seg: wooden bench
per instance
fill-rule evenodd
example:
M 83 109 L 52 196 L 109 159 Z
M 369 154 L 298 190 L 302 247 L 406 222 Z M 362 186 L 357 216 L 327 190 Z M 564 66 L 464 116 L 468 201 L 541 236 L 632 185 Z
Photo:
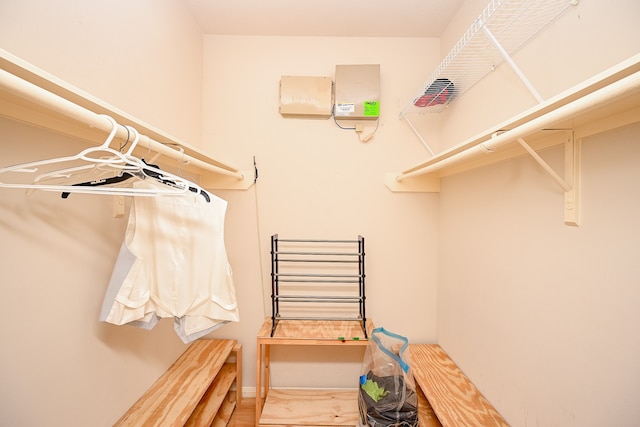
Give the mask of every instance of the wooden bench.
M 510 426 L 473 384 L 439 345 L 435 344 L 410 344 L 412 369 L 418 391 L 419 418 L 421 427 L 460 427 L 464 426 L 501 427 Z
M 234 340 L 219 340 L 196 340 L 187 349 L 169 368 L 120 419 L 114 426 L 217 426 L 226 426 L 235 407 L 241 400 L 242 347 Z M 234 381 L 236 385 L 235 395 L 230 389 Z

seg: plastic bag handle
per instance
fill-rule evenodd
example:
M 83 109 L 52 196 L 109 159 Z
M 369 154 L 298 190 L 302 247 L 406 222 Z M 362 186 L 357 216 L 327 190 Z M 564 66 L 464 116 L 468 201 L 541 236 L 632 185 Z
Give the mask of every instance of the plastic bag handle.
M 404 342 L 401 348 L 399 353 L 401 354 L 407 349 L 408 345 L 408 339 L 405 337 L 386 330 L 382 327 L 379 327 L 372 330 L 372 337 L 373 341 L 377 344 L 381 351 L 390 357 L 398 363 L 401 367 L 404 373 L 408 373 L 409 365 L 400 357 L 402 356 L 397 355 L 382 345 L 381 341 L 379 339 L 376 335 L 376 333 L 381 333 L 386 335 L 400 340 Z

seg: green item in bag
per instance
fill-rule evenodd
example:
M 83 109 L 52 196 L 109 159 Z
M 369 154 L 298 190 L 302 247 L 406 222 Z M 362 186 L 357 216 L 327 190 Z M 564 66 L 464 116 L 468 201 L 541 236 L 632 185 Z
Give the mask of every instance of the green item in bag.
M 376 402 L 377 402 L 384 397 L 390 393 L 383 388 L 385 387 L 380 387 L 377 383 L 369 379 L 367 379 L 365 383 L 361 386 L 364 391 Z

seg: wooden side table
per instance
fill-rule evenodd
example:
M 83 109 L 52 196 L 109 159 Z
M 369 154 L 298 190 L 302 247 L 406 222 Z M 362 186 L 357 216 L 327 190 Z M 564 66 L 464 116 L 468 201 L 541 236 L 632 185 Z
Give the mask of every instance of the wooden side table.
M 263 324 L 257 336 L 256 403 L 256 427 L 274 425 L 298 425 L 302 423 L 310 425 L 356 426 L 359 416 L 357 404 L 357 389 L 347 390 L 318 389 L 286 390 L 270 389 L 269 379 L 270 367 L 270 347 L 274 345 L 347 346 L 366 346 L 368 342 L 363 331 L 361 321 L 323 320 L 279 320 L 273 335 L 271 336 L 272 322 L 268 317 Z M 374 327 L 372 319 L 367 319 L 367 336 L 369 336 Z M 313 407 L 313 413 L 308 413 L 303 410 Z M 307 404 L 312 398 L 313 404 Z

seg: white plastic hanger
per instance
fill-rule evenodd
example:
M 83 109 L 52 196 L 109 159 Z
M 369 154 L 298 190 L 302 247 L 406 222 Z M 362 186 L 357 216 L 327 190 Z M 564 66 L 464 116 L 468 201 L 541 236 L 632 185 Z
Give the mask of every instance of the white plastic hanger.
M 134 133 L 134 140 L 130 148 L 124 156 L 133 162 L 139 164 L 143 174 L 151 179 L 155 179 L 165 185 L 173 186 L 178 185 L 181 189 L 180 194 L 181 194 L 188 190 L 203 196 L 207 202 L 210 202 L 210 197 L 207 192 L 198 185 L 186 179 L 180 175 L 172 174 L 162 170 L 153 165 L 131 155 L 140 138 L 139 134 L 135 128 L 127 126 L 128 130 Z M 184 153 L 183 147 L 179 147 L 182 152 Z
M 89 162 L 80 166 L 76 166 L 63 169 L 54 170 L 42 173 L 33 180 L 34 184 L 38 183 L 43 184 L 71 185 L 79 182 L 94 181 L 100 181 L 101 179 L 108 178 L 123 174 L 127 172 L 136 173 L 140 171 L 140 167 L 136 162 L 136 166 L 127 165 L 123 165 L 118 157 L 111 156 L 111 159 L 116 162 L 108 162 L 104 161 L 99 163 L 93 162 Z M 123 156 L 130 157 L 138 142 L 139 136 L 132 127 L 125 126 L 129 135 L 133 132 L 134 136 L 134 140 L 129 149 Z M 112 139 L 111 133 L 106 141 L 99 148 L 105 145 L 109 146 Z M 27 195 L 30 195 L 36 189 L 32 188 L 27 188 Z M 127 143 L 130 141 L 128 135 Z
M 150 196 L 183 194 L 191 189 L 199 192 L 203 190 L 195 184 L 183 178 L 154 167 L 131 155 L 140 138 L 139 133 L 132 127 L 127 128 L 134 133 L 135 137 L 131 147 L 124 154 L 109 147 L 117 132 L 118 128 L 117 122 L 109 116 L 102 115 L 112 123 L 112 130 L 102 145 L 88 148 L 73 156 L 55 158 L 20 164 L 0 168 L 0 187 L 9 188 L 35 189 L 65 193 L 101 194 L 131 196 Z M 148 188 L 101 186 L 89 186 L 62 184 L 49 181 L 72 177 L 75 173 L 96 168 L 103 171 L 111 169 L 116 173 L 129 173 L 133 176 L 146 177 L 167 185 Z M 30 183 L 18 182 L 15 178 L 22 178 L 39 173 Z M 59 166 L 65 164 L 67 168 L 52 170 L 46 166 Z M 14 182 L 4 182 L 2 175 L 14 178 Z

